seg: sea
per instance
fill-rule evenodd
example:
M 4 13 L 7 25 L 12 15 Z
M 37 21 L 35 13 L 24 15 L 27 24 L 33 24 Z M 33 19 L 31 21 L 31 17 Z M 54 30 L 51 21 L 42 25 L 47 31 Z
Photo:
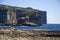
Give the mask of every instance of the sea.
M 18 30 L 24 29 L 27 30 L 60 30 L 60 24 L 44 24 L 41 26 L 0 26 L 0 28 L 14 28 Z

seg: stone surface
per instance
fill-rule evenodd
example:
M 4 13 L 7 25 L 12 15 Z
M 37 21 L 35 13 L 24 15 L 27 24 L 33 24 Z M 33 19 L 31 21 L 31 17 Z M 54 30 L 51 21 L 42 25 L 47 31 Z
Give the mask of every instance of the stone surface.
M 0 40 L 60 40 L 60 31 L 48 30 L 17 30 L 13 28 L 9 28 L 11 29 L 0 29 Z

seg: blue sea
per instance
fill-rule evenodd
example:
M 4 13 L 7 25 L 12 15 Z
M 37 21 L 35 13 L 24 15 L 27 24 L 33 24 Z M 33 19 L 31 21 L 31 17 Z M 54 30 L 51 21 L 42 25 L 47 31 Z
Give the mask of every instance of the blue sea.
M 44 24 L 41 26 L 0 26 L 0 28 L 11 28 L 22 29 L 34 30 L 60 30 L 60 24 Z

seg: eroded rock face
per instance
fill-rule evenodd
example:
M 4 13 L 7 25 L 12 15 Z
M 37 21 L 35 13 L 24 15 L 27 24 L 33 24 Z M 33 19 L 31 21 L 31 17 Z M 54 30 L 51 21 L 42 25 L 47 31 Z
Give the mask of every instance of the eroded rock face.
M 47 30 L 17 30 L 13 28 L 9 28 L 11 29 L 0 29 L 0 40 L 49 40 L 47 39 L 52 40 L 60 40 L 60 31 L 53 31 L 49 30 L 51 31 Z
M 11 6 L 4 5 L 0 5 L 0 16 L 1 14 L 0 19 L 1 17 L 0 23 L 2 23 L 6 25 L 10 25 L 8 24 L 13 25 L 33 25 L 38 26 L 39 24 L 39 26 L 43 24 L 46 24 L 47 23 L 46 16 L 46 11 L 41 11 L 34 9 L 27 7 L 29 8 L 24 8 Z

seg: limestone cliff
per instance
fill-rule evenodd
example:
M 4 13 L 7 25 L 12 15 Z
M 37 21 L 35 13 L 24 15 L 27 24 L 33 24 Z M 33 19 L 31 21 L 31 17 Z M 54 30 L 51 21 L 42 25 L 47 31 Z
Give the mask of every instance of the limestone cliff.
M 4 5 L 0 5 L 0 20 L 1 18 L 0 23 L 2 23 L 6 25 L 32 25 L 39 26 L 43 24 L 46 24 L 47 23 L 46 16 L 46 11 L 42 11 L 28 7 L 28 8 L 17 7 L 13 6 Z

